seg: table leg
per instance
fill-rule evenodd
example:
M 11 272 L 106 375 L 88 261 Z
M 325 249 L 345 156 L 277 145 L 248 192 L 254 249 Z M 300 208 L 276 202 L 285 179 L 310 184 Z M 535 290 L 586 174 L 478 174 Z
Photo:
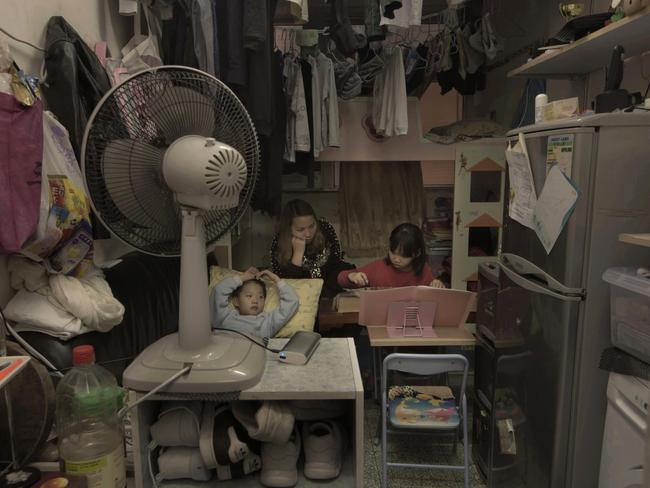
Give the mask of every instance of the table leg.
M 372 347 L 373 374 L 373 398 L 377 403 L 379 400 L 379 390 L 381 386 L 381 347 Z

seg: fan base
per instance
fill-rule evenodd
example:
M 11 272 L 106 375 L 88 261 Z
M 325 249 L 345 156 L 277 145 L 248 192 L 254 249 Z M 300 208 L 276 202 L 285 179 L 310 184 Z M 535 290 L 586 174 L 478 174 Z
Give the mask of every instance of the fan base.
M 187 374 L 182 376 L 162 390 L 168 393 L 217 393 L 242 391 L 258 383 L 264 371 L 266 362 L 266 351 L 243 337 L 216 330 L 210 337 L 210 343 L 196 351 L 184 350 L 179 346 L 179 334 L 172 334 L 162 338 L 145 349 L 129 366 L 123 373 L 123 383 L 126 388 L 141 391 L 149 391 L 156 387 L 186 366 L 191 364 L 193 369 Z

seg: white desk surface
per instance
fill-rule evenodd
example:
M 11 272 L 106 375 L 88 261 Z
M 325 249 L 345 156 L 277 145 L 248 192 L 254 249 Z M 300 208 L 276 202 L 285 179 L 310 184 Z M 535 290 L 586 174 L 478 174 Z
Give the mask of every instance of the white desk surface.
M 283 363 L 277 360 L 276 354 L 267 351 L 267 364 L 262 378 L 257 385 L 240 393 L 239 400 L 284 400 L 355 399 L 364 394 L 353 338 L 322 338 L 318 347 L 306 365 L 294 365 Z M 273 339 L 268 342 L 270 347 L 280 349 L 287 339 Z

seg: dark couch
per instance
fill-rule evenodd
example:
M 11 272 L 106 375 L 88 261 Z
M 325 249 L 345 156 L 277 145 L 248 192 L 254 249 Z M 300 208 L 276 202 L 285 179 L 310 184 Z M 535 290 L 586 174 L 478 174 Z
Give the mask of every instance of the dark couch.
M 19 335 L 52 362 L 57 369 L 64 370 L 72 366 L 72 348 L 78 345 L 91 344 L 95 349 L 97 361 L 113 373 L 121 384 L 122 373 L 134 357 L 147 346 L 163 336 L 178 330 L 178 296 L 180 272 L 180 258 L 160 258 L 136 252 L 125 256 L 122 262 L 112 268 L 105 270 L 106 278 L 112 289 L 114 295 L 125 307 L 123 322 L 106 333 L 94 332 L 78 336 L 68 341 L 63 341 L 48 335 L 36 332 L 24 332 Z

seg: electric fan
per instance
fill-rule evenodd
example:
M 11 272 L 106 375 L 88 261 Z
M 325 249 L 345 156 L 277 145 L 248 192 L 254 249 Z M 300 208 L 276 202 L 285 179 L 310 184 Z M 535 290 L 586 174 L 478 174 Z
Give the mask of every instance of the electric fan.
M 213 244 L 238 222 L 251 199 L 259 166 L 259 147 L 253 123 L 242 104 L 228 87 L 215 78 L 199 70 L 178 66 L 164 66 L 143 71 L 112 88 L 100 101 L 90 117 L 84 136 L 82 150 L 82 169 L 93 208 L 101 222 L 121 240 L 143 252 L 161 256 L 181 256 L 181 268 L 179 306 L 179 332 L 164 337 L 145 349 L 124 372 L 123 385 L 136 390 L 150 391 L 189 365 L 191 370 L 170 384 L 166 391 L 188 393 L 211 393 L 240 391 L 256 384 L 264 371 L 266 357 L 263 349 L 246 338 L 224 331 L 213 332 L 210 325 L 206 246 Z

